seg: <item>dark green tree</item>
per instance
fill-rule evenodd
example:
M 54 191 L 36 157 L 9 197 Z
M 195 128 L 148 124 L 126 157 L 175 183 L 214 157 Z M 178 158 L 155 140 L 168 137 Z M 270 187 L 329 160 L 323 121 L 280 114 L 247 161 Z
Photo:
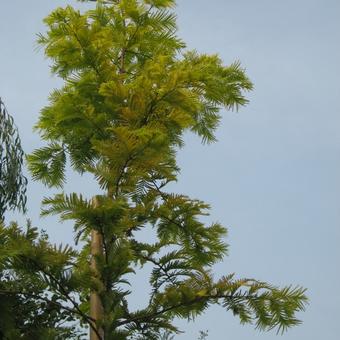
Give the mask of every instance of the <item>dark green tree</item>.
M 83 249 L 66 268 L 58 268 L 59 273 L 48 285 L 57 285 L 60 298 L 68 296 L 72 307 L 65 311 L 91 327 L 91 339 L 159 339 L 164 332 L 175 334 L 178 330 L 172 322 L 177 318 L 190 319 L 205 312 L 210 304 L 219 304 L 239 317 L 242 323 L 254 323 L 258 329 L 283 331 L 300 323 L 295 313 L 303 310 L 306 302 L 303 287 L 278 288 L 270 284 L 252 279 L 236 279 L 232 274 L 214 280 L 211 271 L 212 265 L 222 260 L 228 250 L 224 240 L 226 229 L 216 222 L 206 226 L 201 220 L 202 216 L 208 215 L 209 205 L 184 195 L 168 192 L 167 185 L 176 180 L 179 170 L 176 160 L 176 151 L 183 146 L 183 134 L 190 131 L 198 135 L 207 144 L 215 141 L 215 131 L 219 124 L 221 108 L 236 109 L 248 103 L 243 93 L 252 89 L 252 85 L 238 62 L 225 67 L 217 55 L 208 55 L 186 50 L 185 45 L 176 35 L 176 17 L 171 8 L 176 4 L 173 0 L 114 0 L 98 1 L 93 9 L 82 13 L 69 6 L 56 9 L 44 20 L 48 27 L 47 33 L 38 39 L 52 63 L 52 72 L 64 80 L 64 87 L 51 93 L 49 104 L 42 111 L 36 127 L 48 145 L 35 151 L 28 157 L 29 167 L 34 178 L 51 187 L 63 187 L 66 181 L 65 170 L 67 159 L 75 172 L 92 174 L 103 190 L 91 200 L 86 199 L 79 193 L 61 194 L 44 199 L 43 215 L 58 214 L 62 220 L 75 220 L 75 238 L 83 241 Z M 150 264 L 153 268 L 150 277 L 150 295 L 144 309 L 131 311 L 128 301 L 130 291 L 128 275 Z M 156 241 L 141 242 L 139 236 L 151 229 L 156 233 Z M 43 276 L 44 270 L 34 267 Z
M 40 268 L 44 268 L 46 273 L 53 274 L 48 268 L 52 268 L 52 262 L 59 263 L 61 259 L 65 260 L 65 256 L 72 254 L 67 248 L 58 250 L 49 245 L 45 236 L 39 238 L 36 230 L 28 223 L 25 233 L 14 222 L 5 228 L 4 221 L 5 211 L 17 209 L 26 212 L 26 192 L 27 180 L 23 174 L 23 161 L 24 155 L 17 129 L 4 104 L 0 98 L 0 339 L 65 339 L 77 334 L 76 327 L 70 323 L 74 319 L 70 313 L 66 314 L 64 306 L 59 302 L 61 298 L 53 292 L 52 287 L 42 278 L 47 276 L 37 269 L 36 264 L 40 261 Z M 62 266 L 59 265 L 59 274 L 63 272 Z M 64 327 L 65 320 L 68 320 L 69 326 Z M 40 259 L 43 254 L 44 260 Z M 49 265 L 45 264 L 48 259 Z
M 68 279 L 68 268 L 74 264 L 76 252 L 68 247 L 58 247 L 51 245 L 48 241 L 46 234 L 37 232 L 37 228 L 32 227 L 29 221 L 24 231 L 16 223 L 12 223 L 7 227 L 0 221 L 0 336 L 0 340 L 35 339 L 53 340 L 60 339 L 79 339 L 82 333 L 78 331 L 78 319 L 73 316 L 77 313 L 81 315 L 76 306 L 71 304 L 71 298 L 76 292 L 76 282 L 70 289 L 71 283 Z
M 19 134 L 12 117 L 8 112 L 0 97 L 0 221 L 3 220 L 5 211 L 10 210 L 18 209 L 22 211 L 26 211 L 26 192 L 27 180 L 23 173 L 23 165 L 24 153 L 22 149 Z

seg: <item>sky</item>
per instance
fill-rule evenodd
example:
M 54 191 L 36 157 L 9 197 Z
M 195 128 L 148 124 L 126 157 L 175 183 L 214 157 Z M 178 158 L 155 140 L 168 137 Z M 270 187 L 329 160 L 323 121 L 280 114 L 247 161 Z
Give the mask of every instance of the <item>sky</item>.
M 340 133 L 340 87 L 338 79 L 340 72 L 340 2 L 336 0 L 209 0 L 179 0 L 176 12 L 178 16 L 179 34 L 190 48 L 206 53 L 218 53 L 226 64 L 239 60 L 256 87 L 248 96 L 250 103 L 238 112 L 223 112 L 223 121 L 217 133 L 218 143 L 207 146 L 191 135 L 186 136 L 186 146 L 178 155 L 181 173 L 174 190 L 205 201 L 212 205 L 210 221 L 218 221 L 228 227 L 229 256 L 214 268 L 215 277 L 235 272 L 237 276 L 264 280 L 280 286 L 292 284 L 306 286 L 310 303 L 305 313 L 298 314 L 304 323 L 279 337 L 275 332 L 260 333 L 251 326 L 241 326 L 236 318 L 221 308 L 213 307 L 193 323 L 181 322 L 176 323 L 187 332 L 175 338 L 181 340 L 197 340 L 199 330 L 209 330 L 209 340 L 231 339 L 236 340 L 265 339 L 302 340 L 337 340 L 340 333 L 339 313 L 340 251 Z M 32 129 L 52 89 L 60 86 L 62 82 L 50 75 L 49 64 L 35 44 L 36 34 L 45 30 L 42 20 L 52 9 L 69 4 L 86 8 L 73 0 L 13 0 L 9 1 L 1 0 L 0 41 L 0 94 L 19 129 L 24 149 L 28 153 L 41 145 L 39 137 Z M 30 180 L 28 215 L 36 225 L 47 230 L 54 242 L 73 243 L 72 224 L 59 224 L 57 218 L 39 219 L 41 197 L 52 195 L 56 192 Z M 90 177 L 79 178 L 70 173 L 66 191 L 84 192 L 90 196 L 98 189 Z M 134 296 L 136 305 L 140 303 L 138 297 L 146 287 L 141 283 Z M 9 213 L 7 218 L 22 221 L 27 217 Z

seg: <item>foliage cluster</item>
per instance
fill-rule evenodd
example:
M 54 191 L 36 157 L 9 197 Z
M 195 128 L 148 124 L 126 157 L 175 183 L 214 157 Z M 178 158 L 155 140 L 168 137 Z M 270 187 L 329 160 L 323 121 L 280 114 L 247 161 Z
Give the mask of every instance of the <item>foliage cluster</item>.
M 24 153 L 22 149 L 19 134 L 12 117 L 8 112 L 0 97 L 0 221 L 4 218 L 5 211 L 11 209 L 18 209 L 24 211 L 26 210 L 26 190 L 27 180 L 23 173 L 23 167 Z

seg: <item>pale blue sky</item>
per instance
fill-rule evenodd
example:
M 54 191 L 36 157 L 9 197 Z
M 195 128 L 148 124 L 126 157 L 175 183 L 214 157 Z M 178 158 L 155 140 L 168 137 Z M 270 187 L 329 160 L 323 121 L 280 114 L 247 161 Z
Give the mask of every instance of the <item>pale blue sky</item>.
M 209 53 L 219 53 L 226 63 L 240 60 L 255 85 L 255 90 L 249 95 L 250 103 L 238 113 L 225 113 L 223 123 L 218 132 L 219 143 L 203 147 L 196 138 L 188 135 L 186 147 L 178 154 L 182 172 L 175 190 L 206 201 L 213 206 L 211 220 L 217 220 L 229 227 L 230 256 L 215 268 L 216 276 L 232 272 L 242 276 L 258 278 L 278 285 L 299 284 L 307 287 L 311 305 L 300 316 L 305 323 L 280 337 L 285 340 L 338 340 L 340 332 L 339 314 L 340 206 L 340 103 L 340 87 L 338 79 L 340 72 L 340 2 L 336 0 L 209 0 L 180 0 L 176 11 L 179 18 L 179 32 L 190 48 Z M 43 31 L 42 20 L 54 7 L 77 3 L 73 0 L 9 0 L 1 0 L 0 11 L 0 94 L 19 127 L 25 151 L 29 152 L 40 145 L 39 137 L 31 131 L 40 110 L 46 103 L 49 92 L 61 83 L 50 76 L 48 64 L 41 51 L 35 51 L 35 33 Z M 211 308 L 204 316 L 197 319 L 195 324 L 179 323 L 187 333 L 175 339 L 195 340 L 200 329 L 209 329 L 209 340 L 225 340 L 276 339 L 276 333 L 259 333 L 250 326 L 240 326 L 237 319 L 220 308 Z M 53 194 L 37 182 L 29 185 L 29 215 L 35 224 L 47 229 L 53 241 L 72 242 L 71 224 L 59 225 L 56 219 L 39 220 L 39 207 L 42 196 Z M 89 195 L 95 192 L 95 186 L 88 178 L 78 179 L 73 176 L 66 189 L 70 191 L 86 191 Z M 145 287 L 141 282 L 139 291 L 135 296 L 137 305 Z M 23 218 L 12 213 L 8 218 Z

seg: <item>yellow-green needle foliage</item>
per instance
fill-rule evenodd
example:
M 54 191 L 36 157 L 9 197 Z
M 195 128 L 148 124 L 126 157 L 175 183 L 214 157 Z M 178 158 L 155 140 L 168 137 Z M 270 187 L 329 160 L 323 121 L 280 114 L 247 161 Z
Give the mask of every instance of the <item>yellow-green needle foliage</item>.
M 61 194 L 45 200 L 44 214 L 60 214 L 62 220 L 74 219 L 76 236 L 87 242 L 78 261 L 77 270 L 89 268 L 89 231 L 95 229 L 103 236 L 103 255 L 96 257 L 99 274 L 82 292 L 82 311 L 89 312 L 85 297 L 91 289 L 97 289 L 104 308 L 104 316 L 98 325 L 104 329 L 105 339 L 159 339 L 164 332 L 178 332 L 172 321 L 176 318 L 192 318 L 204 312 L 210 304 L 220 304 L 240 317 L 241 323 L 253 323 L 260 329 L 266 330 L 274 328 L 280 331 L 300 323 L 294 314 L 303 309 L 306 299 L 303 288 L 277 288 L 265 283 L 248 279 L 238 280 L 229 275 L 215 281 L 209 271 L 212 265 L 223 258 L 227 249 L 224 239 L 227 230 L 217 222 L 206 226 L 199 217 L 208 214 L 209 206 L 200 201 L 166 191 L 167 184 L 176 180 L 179 171 L 176 161 L 176 151 L 183 146 L 182 137 L 187 132 L 194 132 L 205 142 L 215 142 L 214 133 L 220 122 L 220 108 L 235 109 L 247 103 L 244 92 L 252 89 L 252 85 L 238 62 L 225 67 L 217 55 L 208 55 L 186 50 L 185 45 L 176 35 L 176 18 L 172 10 L 175 0 L 123 0 L 119 1 L 97 1 L 92 10 L 82 13 L 69 6 L 55 10 L 44 20 L 49 30 L 38 38 L 52 64 L 52 72 L 64 80 L 64 87 L 52 92 L 48 105 L 42 111 L 36 127 L 48 145 L 28 156 L 30 169 L 34 177 L 48 185 L 62 187 L 66 180 L 64 171 L 67 158 L 75 172 L 93 174 L 104 191 L 96 197 L 96 206 L 78 194 Z M 131 288 L 127 284 L 132 273 L 147 265 L 153 268 L 149 278 L 150 291 L 145 308 L 135 311 L 129 309 L 128 298 Z M 141 243 L 139 235 L 146 232 L 153 227 L 158 240 Z

